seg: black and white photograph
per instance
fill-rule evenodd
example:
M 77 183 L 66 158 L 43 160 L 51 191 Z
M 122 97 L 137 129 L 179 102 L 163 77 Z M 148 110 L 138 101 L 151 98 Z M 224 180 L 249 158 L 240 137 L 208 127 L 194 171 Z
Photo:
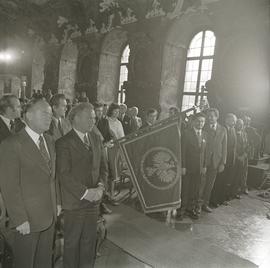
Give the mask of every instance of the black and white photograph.
M 270 268 L 270 0 L 0 0 L 0 268 Z

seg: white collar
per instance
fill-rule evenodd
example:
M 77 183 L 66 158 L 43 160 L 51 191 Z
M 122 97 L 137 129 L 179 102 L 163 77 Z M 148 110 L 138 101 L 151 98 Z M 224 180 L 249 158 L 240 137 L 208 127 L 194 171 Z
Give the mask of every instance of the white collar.
M 87 131 L 86 133 L 82 133 L 82 132 L 74 128 L 73 128 L 77 135 L 78 135 L 82 142 L 84 142 L 84 138 L 86 134 L 87 136 Z
M 113 122 L 119 121 L 119 119 L 117 118 L 108 117 L 108 121 L 109 120 Z
M 8 118 L 2 115 L 0 115 L 1 118 L 4 122 L 10 131 L 10 124 L 11 120 Z
M 58 118 L 54 116 L 52 118 L 54 119 L 52 120 L 56 120 L 54 121 L 58 123 L 59 121 L 61 124 L 62 118 L 60 117 Z
M 200 134 L 201 136 L 202 130 L 200 129 L 196 129 L 195 127 L 193 128 L 196 134 Z
M 33 130 L 27 125 L 26 124 L 25 130 L 37 146 L 39 147 L 39 137 L 42 136 L 44 138 L 43 134 L 39 134 L 37 133 Z
M 212 128 L 213 125 L 215 127 L 213 127 L 216 131 L 217 127 L 217 123 L 213 124 L 210 124 L 210 128 Z

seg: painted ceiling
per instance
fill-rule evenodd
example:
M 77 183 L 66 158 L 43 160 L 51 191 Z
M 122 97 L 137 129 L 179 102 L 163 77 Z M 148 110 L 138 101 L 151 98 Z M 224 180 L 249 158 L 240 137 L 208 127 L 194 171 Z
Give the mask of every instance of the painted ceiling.
M 66 42 L 69 38 L 73 38 L 96 32 L 105 33 L 116 27 L 120 27 L 132 23 L 157 17 L 165 16 L 171 19 L 192 7 L 201 5 L 203 1 L 214 1 L 212 0 L 0 0 L 0 37 L 13 35 L 30 36 L 37 36 L 41 37 L 46 41 L 55 39 L 61 42 Z

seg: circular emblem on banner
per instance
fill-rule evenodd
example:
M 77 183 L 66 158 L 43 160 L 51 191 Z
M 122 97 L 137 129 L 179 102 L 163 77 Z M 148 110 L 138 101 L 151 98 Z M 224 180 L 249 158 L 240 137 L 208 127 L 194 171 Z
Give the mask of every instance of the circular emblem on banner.
M 146 152 L 143 156 L 141 162 L 141 173 L 145 181 L 152 187 L 159 190 L 166 190 L 174 186 L 178 180 L 180 173 L 177 157 L 175 155 L 172 151 L 166 148 L 162 147 L 154 147 Z

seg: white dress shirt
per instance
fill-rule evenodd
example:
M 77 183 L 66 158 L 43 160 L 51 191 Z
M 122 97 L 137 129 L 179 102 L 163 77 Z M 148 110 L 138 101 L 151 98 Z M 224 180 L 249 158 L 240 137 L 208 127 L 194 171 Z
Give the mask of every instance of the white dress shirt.
M 61 117 L 57 118 L 54 116 L 53 115 L 52 119 L 58 127 L 59 122 L 62 127 L 62 119 L 61 121 L 62 118 Z
M 217 127 L 217 123 L 213 124 L 210 124 L 210 128 L 216 131 Z
M 199 129 L 194 128 L 194 130 L 197 136 L 201 136 L 202 135 L 202 131 L 203 130 Z
M 90 141 L 90 140 L 86 131 L 86 133 L 83 133 L 79 131 L 74 128 L 73 128 L 76 133 L 79 137 L 83 143 L 85 143 L 84 140 L 85 135 L 87 136 L 89 143 Z
M 44 140 L 45 147 L 49 156 L 50 156 L 50 155 L 47 144 L 46 140 L 43 135 L 42 133 L 41 135 L 37 133 L 33 130 L 27 125 L 26 124 L 25 130 L 30 137 L 31 138 L 38 148 L 39 149 L 40 149 L 39 145 L 40 141 L 39 142 L 39 137 L 42 136 Z

